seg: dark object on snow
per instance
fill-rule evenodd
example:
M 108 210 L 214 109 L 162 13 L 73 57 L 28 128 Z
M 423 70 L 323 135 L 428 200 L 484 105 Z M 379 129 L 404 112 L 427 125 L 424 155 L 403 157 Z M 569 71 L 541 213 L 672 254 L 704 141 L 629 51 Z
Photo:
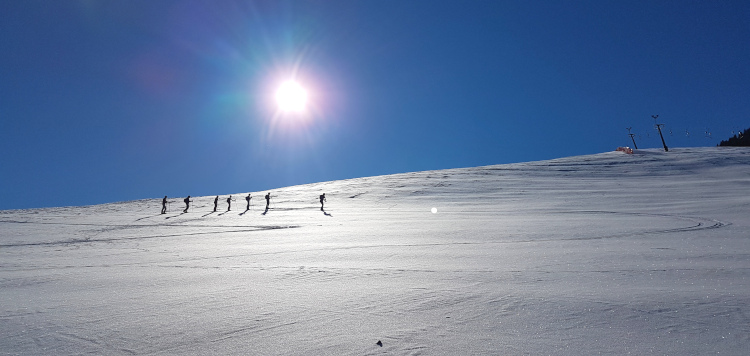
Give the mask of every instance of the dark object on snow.
M 731 146 L 750 147 L 750 127 L 743 132 L 739 132 L 732 137 L 727 140 L 722 140 L 717 146 Z
M 162 207 L 161 214 L 165 214 L 167 209 L 167 197 L 166 194 L 162 201 Z
M 245 198 L 247 202 L 247 205 L 246 210 L 249 210 L 250 208 L 250 201 L 252 197 L 251 198 L 251 194 L 248 194 L 246 198 Z
M 666 144 L 661 131 L 661 127 L 665 125 L 656 123 L 656 119 L 657 120 L 659 115 L 652 115 L 655 121 L 655 126 L 657 129 L 661 138 L 661 139 L 665 152 L 668 152 L 668 148 Z
M 191 203 L 190 196 L 188 196 L 188 197 L 184 199 L 185 205 L 186 203 L 186 209 L 185 207 L 184 213 L 187 213 L 188 211 L 190 201 Z
M 231 194 L 227 199 L 228 206 L 227 211 L 230 211 L 231 209 L 231 199 L 232 201 Z
M 266 208 L 266 212 L 269 208 L 271 195 L 269 191 L 265 196 L 265 200 L 267 201 Z
M 323 211 L 324 209 L 324 202 L 326 201 L 325 194 L 324 192 L 319 198 L 320 200 L 321 205 L 321 209 L 319 210 Z
M 630 137 L 633 143 L 635 149 L 638 149 L 637 145 L 634 139 L 635 134 L 631 133 L 632 126 L 625 129 L 627 129 L 629 133 L 628 134 Z
M 217 210 L 218 200 L 219 196 L 216 196 L 214 202 L 214 207 L 213 211 L 216 212 Z
M 383 346 L 381 345 L 383 345 L 381 341 L 380 340 L 375 344 L 377 345 L 381 347 Z

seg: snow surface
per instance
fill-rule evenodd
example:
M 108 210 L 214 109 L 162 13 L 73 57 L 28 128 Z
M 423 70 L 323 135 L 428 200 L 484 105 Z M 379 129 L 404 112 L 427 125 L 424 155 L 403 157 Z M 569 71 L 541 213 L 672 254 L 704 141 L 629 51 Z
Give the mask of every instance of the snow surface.
M 217 354 L 299 355 L 457 355 L 500 354 L 563 355 L 626 354 L 702 355 L 711 354 L 747 355 L 750 343 L 750 151 L 746 148 L 684 148 L 669 151 L 641 150 L 632 155 L 617 152 L 526 163 L 381 176 L 290 187 L 272 191 L 272 207 L 265 216 L 260 206 L 264 192 L 253 192 L 254 209 L 244 213 L 244 194 L 239 193 L 230 213 L 221 195 L 218 213 L 211 213 L 214 197 L 195 197 L 195 207 L 183 215 L 182 197 L 173 199 L 170 213 L 160 216 L 161 198 L 93 206 L 0 211 L 0 354 L 198 355 Z M 318 195 L 327 193 L 326 213 L 319 210 Z

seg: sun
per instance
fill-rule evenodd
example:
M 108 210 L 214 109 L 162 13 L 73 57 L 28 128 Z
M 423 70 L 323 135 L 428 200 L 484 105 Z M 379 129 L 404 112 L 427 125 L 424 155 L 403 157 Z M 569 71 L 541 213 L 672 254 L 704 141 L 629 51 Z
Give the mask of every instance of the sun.
M 276 99 L 280 109 L 285 112 L 303 112 L 306 108 L 308 96 L 306 90 L 297 82 L 290 80 L 281 84 L 276 92 Z

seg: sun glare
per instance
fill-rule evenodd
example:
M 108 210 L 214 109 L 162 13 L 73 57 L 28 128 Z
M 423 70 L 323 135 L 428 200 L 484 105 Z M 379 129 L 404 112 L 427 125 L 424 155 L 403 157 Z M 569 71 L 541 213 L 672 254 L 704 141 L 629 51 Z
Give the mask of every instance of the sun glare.
M 276 93 L 276 99 L 280 109 L 286 112 L 300 112 L 304 111 L 307 103 L 307 93 L 303 87 L 298 83 L 294 81 L 286 81 L 279 87 Z

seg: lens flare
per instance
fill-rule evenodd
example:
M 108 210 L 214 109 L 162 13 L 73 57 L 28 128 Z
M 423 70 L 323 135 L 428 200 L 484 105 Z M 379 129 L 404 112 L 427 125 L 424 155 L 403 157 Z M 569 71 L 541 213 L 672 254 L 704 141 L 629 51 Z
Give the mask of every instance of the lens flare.
M 290 80 L 281 84 L 276 93 L 276 100 L 281 110 L 285 112 L 302 112 L 305 110 L 307 103 L 307 92 L 299 83 Z

